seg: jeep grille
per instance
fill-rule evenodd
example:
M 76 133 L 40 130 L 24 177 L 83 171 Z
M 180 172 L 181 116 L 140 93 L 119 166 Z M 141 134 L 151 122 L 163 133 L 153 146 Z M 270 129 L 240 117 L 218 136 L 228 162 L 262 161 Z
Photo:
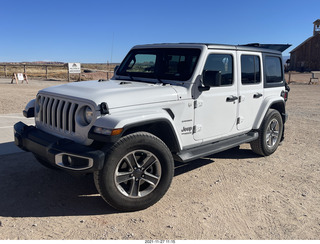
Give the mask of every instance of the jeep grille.
M 38 122 L 44 126 L 47 126 L 55 130 L 65 133 L 74 133 L 76 129 L 76 124 L 75 118 L 77 109 L 79 106 L 79 104 L 62 99 L 42 95 L 38 95 L 36 102 L 36 114 Z

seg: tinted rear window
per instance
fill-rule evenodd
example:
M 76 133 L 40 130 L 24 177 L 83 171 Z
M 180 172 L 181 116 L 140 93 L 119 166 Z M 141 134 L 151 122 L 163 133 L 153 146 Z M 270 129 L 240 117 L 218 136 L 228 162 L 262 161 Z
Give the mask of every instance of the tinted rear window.
M 266 83 L 281 83 L 283 80 L 282 63 L 280 57 L 266 56 L 265 60 L 266 76 Z

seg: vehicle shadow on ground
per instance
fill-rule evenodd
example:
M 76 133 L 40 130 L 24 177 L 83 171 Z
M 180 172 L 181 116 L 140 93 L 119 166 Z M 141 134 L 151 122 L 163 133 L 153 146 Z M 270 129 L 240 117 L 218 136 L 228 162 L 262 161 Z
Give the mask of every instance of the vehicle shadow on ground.
M 16 146 L 15 146 L 14 142 L 4 142 L 6 143 L 1 143 L 0 146 L 0 155 L 2 155 L 14 153 L 23 152 L 21 149 Z
M 113 214 L 118 212 L 105 203 L 98 193 L 95 187 L 92 175 L 80 176 L 73 176 L 65 172 L 58 170 L 51 170 L 46 168 L 39 164 L 31 153 L 20 153 L 10 154 L 0 156 L 0 195 L 2 196 L 0 202 L 0 217 L 37 217 L 60 216 L 95 215 Z M 213 155 L 209 160 L 209 157 L 192 161 L 184 164 L 176 162 L 175 167 L 175 176 L 183 174 L 203 166 L 214 162 L 214 158 L 252 158 L 256 156 L 249 150 L 242 150 L 232 149 L 225 152 Z
M 73 176 L 65 172 L 58 170 L 51 170 L 46 168 L 39 164 L 31 153 L 18 153 L 0 156 L 0 193 L 1 197 L 0 204 L 0 216 L 7 217 L 37 217 L 60 216 L 94 215 L 103 214 L 110 214 L 117 212 L 103 201 L 98 193 L 94 184 L 92 175 L 80 176 Z
M 260 157 L 258 155 L 252 152 L 252 150 L 248 149 L 240 149 L 237 147 L 216 154 L 210 155 L 204 158 L 199 159 L 185 163 L 175 162 L 175 176 L 177 176 L 188 172 L 204 166 L 208 164 L 214 163 L 215 158 L 216 159 L 241 159 L 256 158 Z

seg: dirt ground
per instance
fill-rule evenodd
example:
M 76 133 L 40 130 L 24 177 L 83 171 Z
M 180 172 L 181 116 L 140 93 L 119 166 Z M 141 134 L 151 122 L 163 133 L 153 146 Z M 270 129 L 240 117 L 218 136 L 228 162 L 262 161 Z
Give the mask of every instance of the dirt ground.
M 248 145 L 243 145 L 238 149 L 233 149 L 185 164 L 176 164 L 173 182 L 168 192 L 157 204 L 143 211 L 128 213 L 117 212 L 107 205 L 97 193 L 91 176 L 75 177 L 62 172 L 49 170 L 37 163 L 31 153 L 19 153 L 0 156 L 0 239 L 110 239 L 161 240 L 208 239 L 320 239 L 320 85 L 306 85 L 295 81 L 291 86 L 287 108 L 290 117 L 286 125 L 286 139 L 274 154 L 268 157 L 258 157 L 252 153 Z M 60 82 L 32 82 L 28 85 L 23 84 L 16 85 L 8 84 L 3 79 L 0 83 L 0 113 L 9 113 L 20 112 L 28 100 L 34 97 L 39 89 Z

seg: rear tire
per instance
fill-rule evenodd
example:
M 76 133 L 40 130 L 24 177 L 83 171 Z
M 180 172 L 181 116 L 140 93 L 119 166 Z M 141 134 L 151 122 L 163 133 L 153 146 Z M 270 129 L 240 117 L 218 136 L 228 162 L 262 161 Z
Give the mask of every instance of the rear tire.
M 167 146 L 157 137 L 149 133 L 143 132 L 138 132 L 126 136 L 120 139 L 107 153 L 105 164 L 103 169 L 94 173 L 94 180 L 97 189 L 105 201 L 114 208 L 123 211 L 135 211 L 147 208 L 158 202 L 167 191 L 171 183 L 174 173 L 174 163 L 172 155 Z
M 259 132 L 258 130 L 259 135 L 258 139 L 250 143 L 251 147 L 251 148 L 255 153 L 263 156 L 267 156 L 270 155 L 276 151 L 279 145 L 283 132 L 283 123 L 282 118 L 280 114 L 277 110 L 271 109 L 269 109 L 260 127 Z

